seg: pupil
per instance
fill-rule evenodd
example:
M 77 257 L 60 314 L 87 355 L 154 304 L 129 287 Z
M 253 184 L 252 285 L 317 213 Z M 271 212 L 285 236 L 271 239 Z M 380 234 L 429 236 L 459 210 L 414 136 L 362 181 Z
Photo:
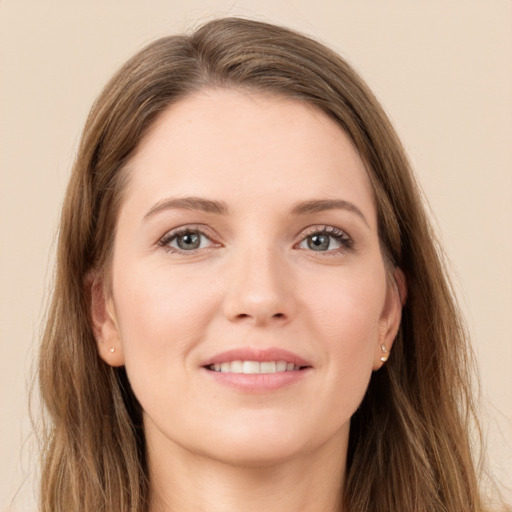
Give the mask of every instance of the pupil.
M 329 247 L 329 236 L 323 235 L 312 235 L 308 240 L 308 244 L 309 248 L 316 251 L 323 250 L 327 250 Z
M 178 246 L 182 249 L 188 250 L 193 249 L 197 249 L 200 244 L 200 236 L 196 233 L 187 233 L 177 238 L 177 242 Z

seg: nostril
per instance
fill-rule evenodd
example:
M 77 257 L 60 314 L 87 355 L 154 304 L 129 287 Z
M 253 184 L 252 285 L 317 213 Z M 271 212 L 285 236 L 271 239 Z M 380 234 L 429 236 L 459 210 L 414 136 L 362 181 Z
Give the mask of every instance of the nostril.
M 277 313 L 273 314 L 260 311 L 258 311 L 253 314 L 249 313 L 239 313 L 231 317 L 230 316 L 231 320 L 243 322 L 251 320 L 258 324 L 263 324 L 269 321 L 278 321 L 279 323 L 283 322 L 288 318 L 287 314 L 283 313 Z

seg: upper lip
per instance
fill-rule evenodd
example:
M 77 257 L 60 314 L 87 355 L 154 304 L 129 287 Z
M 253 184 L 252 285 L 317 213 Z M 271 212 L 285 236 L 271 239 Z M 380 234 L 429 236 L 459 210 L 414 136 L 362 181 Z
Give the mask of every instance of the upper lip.
M 255 361 L 259 362 L 280 361 L 285 361 L 301 367 L 307 367 L 312 366 L 310 362 L 300 357 L 296 354 L 287 350 L 276 348 L 255 349 L 248 347 L 237 348 L 219 353 L 208 359 L 201 364 L 205 367 L 218 363 L 230 362 L 239 360 L 244 361 Z

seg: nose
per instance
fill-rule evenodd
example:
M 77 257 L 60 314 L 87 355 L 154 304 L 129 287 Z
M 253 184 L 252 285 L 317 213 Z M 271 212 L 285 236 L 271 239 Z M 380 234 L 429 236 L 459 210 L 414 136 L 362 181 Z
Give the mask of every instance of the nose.
M 273 249 L 259 250 L 249 250 L 239 252 L 230 262 L 228 284 L 223 306 L 225 317 L 232 322 L 239 322 L 250 323 L 256 326 L 273 325 L 281 325 L 290 321 L 295 311 L 295 301 L 293 291 L 293 280 L 290 268 L 283 256 Z

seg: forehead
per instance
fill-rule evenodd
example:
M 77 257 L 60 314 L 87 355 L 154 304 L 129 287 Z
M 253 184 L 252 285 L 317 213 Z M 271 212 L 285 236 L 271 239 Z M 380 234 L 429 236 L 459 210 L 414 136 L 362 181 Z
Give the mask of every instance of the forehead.
M 193 195 L 220 198 L 228 192 L 235 198 L 237 193 L 241 197 L 269 201 L 271 197 L 280 194 L 282 201 L 299 201 L 307 198 L 337 198 L 348 195 L 347 199 L 366 204 L 366 208 L 373 209 L 373 194 L 366 169 L 356 149 L 338 124 L 319 109 L 300 101 L 280 96 L 229 89 L 208 89 L 185 98 L 167 108 L 159 117 L 142 141 L 130 164 L 130 181 L 128 195 L 143 197 L 150 203 L 166 195 Z M 376 216 L 373 210 L 369 216 Z

